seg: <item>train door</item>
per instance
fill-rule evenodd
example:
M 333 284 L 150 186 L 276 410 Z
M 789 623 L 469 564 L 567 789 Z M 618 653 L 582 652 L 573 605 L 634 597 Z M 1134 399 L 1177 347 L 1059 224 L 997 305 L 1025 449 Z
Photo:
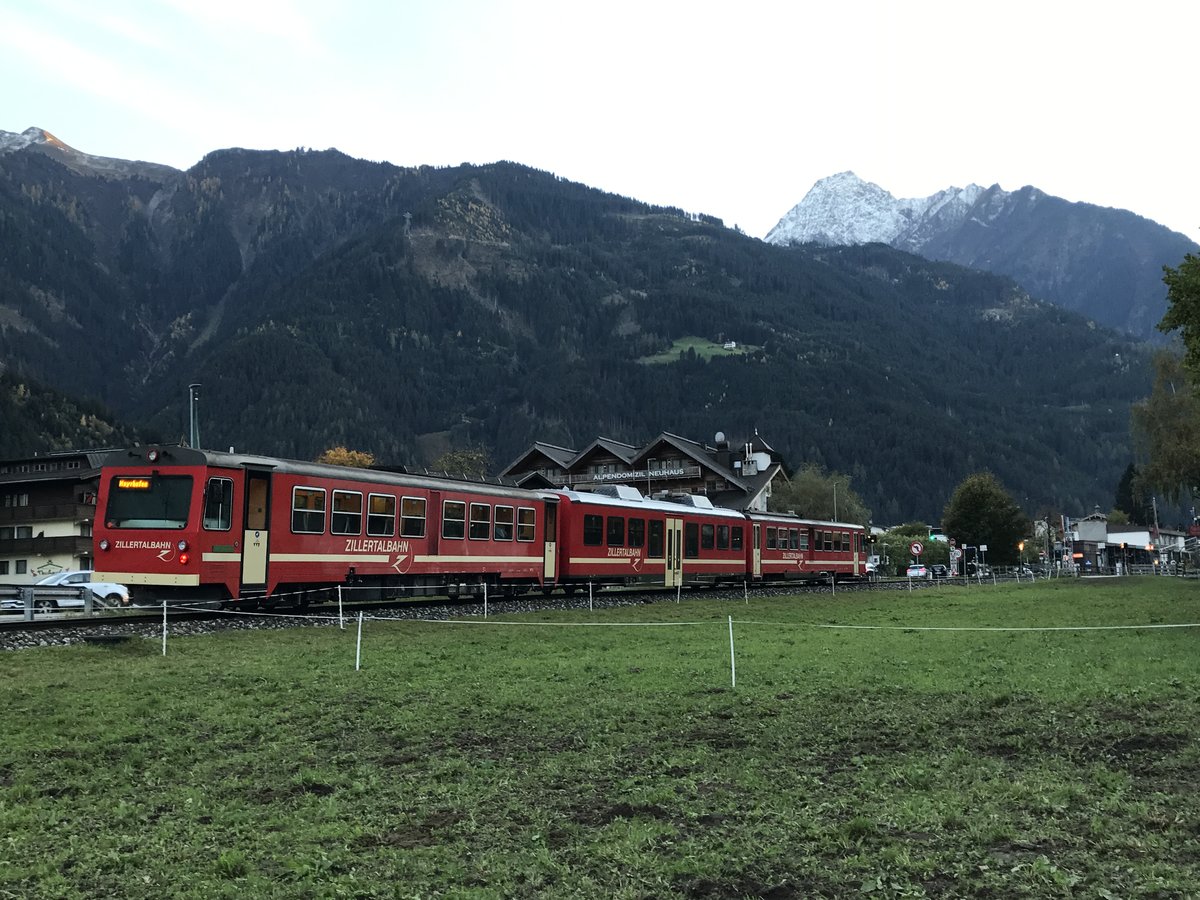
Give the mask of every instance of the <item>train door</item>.
M 545 506 L 544 537 L 544 559 L 543 582 L 547 584 L 554 583 L 556 579 L 556 535 L 557 503 L 547 502 Z
M 665 524 L 666 562 L 664 577 L 664 586 L 669 587 L 674 587 L 682 584 L 682 545 L 683 523 L 682 519 L 668 517 Z
M 269 527 L 270 473 L 265 471 L 246 470 L 245 508 L 241 582 L 243 591 L 266 591 L 269 545 Z
M 761 524 L 755 523 L 752 528 L 752 574 L 754 578 L 762 578 L 761 540 Z

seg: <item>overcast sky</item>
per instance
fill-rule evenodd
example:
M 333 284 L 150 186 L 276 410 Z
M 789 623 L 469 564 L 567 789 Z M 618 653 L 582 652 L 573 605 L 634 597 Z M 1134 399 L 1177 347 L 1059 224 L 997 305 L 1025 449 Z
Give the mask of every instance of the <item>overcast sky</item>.
M 952 185 L 997 183 L 1009 191 L 1028 184 L 1067 199 L 1129 209 L 1200 241 L 1200 186 L 1196 126 L 1200 4 L 1193 0 L 988 2 L 905 0 L 602 2 L 486 0 L 199 0 L 0 0 L 0 83 L 6 84 L 0 131 L 42 127 L 82 152 L 189 167 L 210 151 L 230 147 L 263 149 L 336 148 L 352 156 L 409 165 L 512 160 L 608 191 L 715 216 L 760 238 L 822 177 L 849 169 L 900 197 L 922 197 Z

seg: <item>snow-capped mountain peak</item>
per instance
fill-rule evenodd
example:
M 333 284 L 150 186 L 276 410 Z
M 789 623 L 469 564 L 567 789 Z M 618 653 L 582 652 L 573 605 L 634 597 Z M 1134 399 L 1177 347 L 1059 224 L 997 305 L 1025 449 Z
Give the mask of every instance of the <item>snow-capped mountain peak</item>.
M 890 192 L 847 171 L 818 180 L 803 199 L 786 214 L 764 239 L 769 243 L 784 244 L 813 242 L 836 245 L 882 242 L 898 246 L 918 242 L 928 223 L 936 221 L 943 227 L 948 220 L 962 221 L 986 190 L 975 183 L 963 188 L 951 187 L 925 198 L 896 199 Z
M 25 151 L 42 152 L 81 174 L 121 178 L 139 176 L 163 178 L 178 174 L 178 170 L 159 164 L 95 156 L 77 150 L 42 128 L 30 127 L 20 134 L 0 130 L 0 153 Z

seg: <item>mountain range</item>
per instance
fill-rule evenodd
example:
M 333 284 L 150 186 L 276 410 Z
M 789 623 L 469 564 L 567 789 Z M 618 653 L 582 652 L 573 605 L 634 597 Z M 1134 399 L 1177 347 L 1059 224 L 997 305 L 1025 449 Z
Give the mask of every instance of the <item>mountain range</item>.
M 36 128 L 17 135 L 0 133 L 0 363 L 15 391 L 34 383 L 67 393 L 97 417 L 106 415 L 150 439 L 187 438 L 190 384 L 199 383 L 198 430 L 203 445 L 309 459 L 336 444 L 371 452 L 382 462 L 421 466 L 449 448 L 484 447 L 498 470 L 535 440 L 584 447 L 598 434 L 637 445 L 665 430 L 701 440 L 722 430 L 734 441 L 757 430 L 796 468 L 810 462 L 847 474 L 879 522 L 936 521 L 957 482 L 981 468 L 993 471 L 1029 513 L 1107 507 L 1131 456 L 1128 407 L 1150 391 L 1149 347 L 1036 297 L 1012 280 L 883 246 L 774 246 L 725 227 L 721 221 L 602 192 L 516 163 L 404 168 L 327 151 L 214 150 L 186 172 L 150 163 L 90 157 Z M 0 417 L 30 414 L 27 405 L 0 406 Z
M 764 238 L 778 245 L 804 244 L 848 245 L 878 242 L 932 259 L 942 260 L 1011 277 L 1033 295 L 1144 339 L 1161 338 L 1155 328 L 1166 310 L 1166 290 L 1162 280 L 1163 265 L 1177 266 L 1186 254 L 1200 248 L 1187 237 L 1129 211 L 1070 202 L 1028 186 L 1012 192 L 971 184 L 964 188 L 951 187 L 925 198 L 898 199 L 882 188 L 847 171 L 819 180 Z

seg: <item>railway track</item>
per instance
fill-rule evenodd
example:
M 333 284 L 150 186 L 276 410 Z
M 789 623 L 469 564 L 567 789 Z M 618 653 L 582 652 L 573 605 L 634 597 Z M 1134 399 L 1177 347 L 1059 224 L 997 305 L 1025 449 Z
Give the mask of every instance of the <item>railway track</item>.
M 490 601 L 486 606 L 481 600 L 451 600 L 441 597 L 341 604 L 340 619 L 351 620 L 361 613 L 395 619 L 450 619 L 514 613 L 633 606 L 672 601 L 678 596 L 675 590 L 646 591 L 609 588 L 586 594 L 544 596 L 536 593 Z M 143 607 L 134 609 L 96 612 L 88 616 L 62 612 L 40 615 L 28 622 L 19 611 L 0 616 L 0 651 L 80 643 L 112 643 L 137 637 L 155 638 L 162 634 L 163 608 Z M 331 626 L 339 624 L 339 607 L 335 604 L 320 604 L 301 609 L 284 608 L 250 611 L 167 607 L 168 626 L 173 634 L 201 634 L 231 629 Z M 744 588 L 730 587 L 685 590 L 680 596 L 692 598 L 702 597 L 720 601 L 739 601 L 745 598 L 889 591 L 929 590 L 943 584 L 963 584 L 963 579 L 911 582 L 903 578 L 872 582 L 811 585 L 781 583 Z

